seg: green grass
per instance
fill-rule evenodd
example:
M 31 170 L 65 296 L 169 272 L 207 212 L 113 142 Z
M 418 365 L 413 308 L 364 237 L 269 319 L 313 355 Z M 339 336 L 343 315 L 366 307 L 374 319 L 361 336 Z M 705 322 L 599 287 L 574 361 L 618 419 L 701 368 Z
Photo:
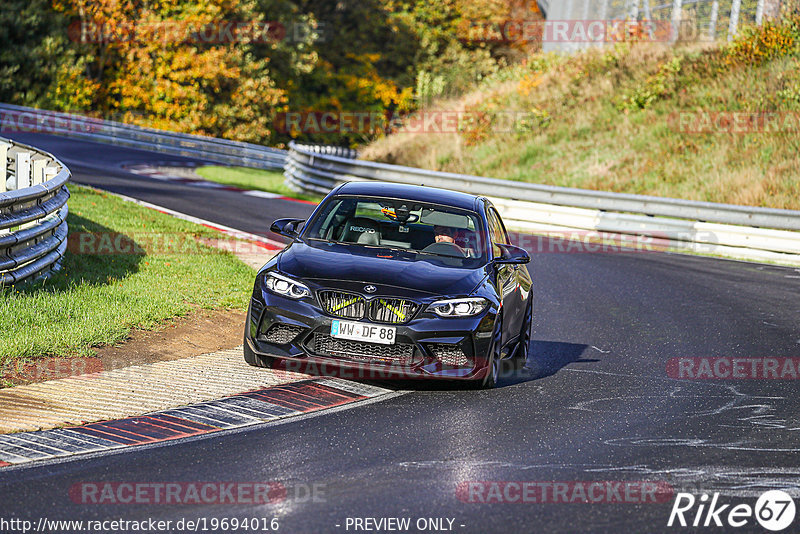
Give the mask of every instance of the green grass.
M 800 16 L 795 15 L 780 26 L 766 24 L 762 29 L 745 31 L 735 43 L 701 47 L 693 45 L 674 48 L 626 43 L 600 50 L 595 49 L 571 56 L 532 56 L 526 64 L 507 68 L 504 74 L 488 79 L 458 101 L 435 104 L 434 109 L 462 109 L 474 113 L 522 112 L 545 119 L 518 123 L 515 131 L 498 133 L 480 125 L 445 134 L 395 134 L 379 140 L 361 150 L 365 159 L 525 182 L 775 208 L 800 209 L 800 131 L 789 129 L 778 133 L 696 132 L 681 130 L 677 118 L 688 113 L 744 112 L 789 113 L 800 114 Z
M 46 356 L 80 356 L 92 354 L 91 347 L 115 343 L 125 338 L 133 328 L 154 329 L 167 320 L 199 308 L 211 309 L 232 308 L 244 310 L 253 285 L 254 271 L 231 254 L 197 243 L 196 238 L 225 238 L 222 234 L 201 226 L 183 221 L 94 190 L 72 185 L 69 206 L 70 246 L 63 263 L 63 270 L 46 280 L 18 287 L 0 288 L 0 364 Z M 79 232 L 91 232 L 96 236 L 124 234 L 149 251 L 145 254 L 116 254 L 94 255 L 79 253 Z
M 258 190 L 273 193 L 292 198 L 316 202 L 320 201 L 322 197 L 297 193 L 293 191 L 286 185 L 283 173 L 279 171 L 269 171 L 238 167 L 206 166 L 195 169 L 198 174 L 207 180 L 222 184 L 229 185 L 249 190 Z

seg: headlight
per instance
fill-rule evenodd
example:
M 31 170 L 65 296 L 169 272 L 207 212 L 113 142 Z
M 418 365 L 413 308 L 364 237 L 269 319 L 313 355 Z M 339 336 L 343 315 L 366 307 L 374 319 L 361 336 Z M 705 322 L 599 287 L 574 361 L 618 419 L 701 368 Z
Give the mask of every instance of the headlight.
M 482 312 L 488 306 L 488 301 L 483 298 L 476 297 L 474 298 L 466 298 L 439 300 L 429 305 L 428 310 L 433 312 L 442 317 L 466 317 L 476 315 Z
M 299 299 L 310 295 L 310 291 L 306 285 L 274 272 L 270 272 L 265 275 L 265 284 L 267 288 L 274 293 L 294 299 Z

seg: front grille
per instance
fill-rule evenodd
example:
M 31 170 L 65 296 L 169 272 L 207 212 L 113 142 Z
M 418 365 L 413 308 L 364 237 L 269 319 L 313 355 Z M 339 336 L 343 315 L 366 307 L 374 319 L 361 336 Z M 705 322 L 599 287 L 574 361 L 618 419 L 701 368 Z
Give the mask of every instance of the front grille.
M 466 356 L 459 345 L 451 344 L 430 344 L 428 347 L 434 355 L 436 359 L 447 365 L 456 366 L 464 366 L 468 364 L 468 360 Z
M 284 324 L 274 324 L 269 330 L 265 336 L 265 341 L 276 344 L 286 344 L 291 342 L 304 330 L 302 327 Z
M 370 319 L 376 322 L 395 324 L 405 323 L 411 319 L 418 309 L 418 305 L 411 301 L 402 299 L 382 298 L 379 297 L 370 302 Z
M 410 363 L 413 358 L 414 344 L 400 343 L 389 345 L 340 339 L 324 334 L 315 334 L 314 339 L 314 352 L 321 355 L 334 356 L 342 356 L 352 359 L 365 361 L 378 360 L 404 364 Z
M 319 294 L 319 298 L 322 306 L 325 311 L 330 314 L 339 317 L 351 319 L 360 319 L 364 317 L 366 308 L 366 303 L 363 297 L 354 294 L 334 291 L 324 291 Z

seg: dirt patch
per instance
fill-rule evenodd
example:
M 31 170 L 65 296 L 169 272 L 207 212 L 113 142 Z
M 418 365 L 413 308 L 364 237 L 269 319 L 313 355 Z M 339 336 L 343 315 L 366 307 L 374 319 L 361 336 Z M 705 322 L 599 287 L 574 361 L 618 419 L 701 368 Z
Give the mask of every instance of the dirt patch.
M 159 330 L 153 331 L 134 330 L 126 341 L 118 345 L 98 348 L 96 357 L 86 358 L 46 358 L 12 368 L 6 368 L 3 374 L 4 386 L 18 385 L 92 373 L 148 363 L 186 358 L 233 348 L 242 344 L 245 315 L 243 310 L 197 310 L 184 317 L 173 319 Z
M 185 317 L 172 320 L 165 328 L 157 331 L 134 331 L 127 341 L 119 345 L 97 349 L 97 356 L 104 364 L 104 370 L 159 361 L 179 359 L 232 348 L 241 345 L 244 328 L 245 312 L 241 310 L 198 310 Z

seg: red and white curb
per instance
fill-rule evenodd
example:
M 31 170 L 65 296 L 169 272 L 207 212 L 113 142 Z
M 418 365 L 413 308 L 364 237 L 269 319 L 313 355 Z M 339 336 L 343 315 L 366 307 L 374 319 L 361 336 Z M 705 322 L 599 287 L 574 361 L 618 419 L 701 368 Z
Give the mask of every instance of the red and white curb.
M 315 202 L 293 198 L 274 193 L 257 190 L 248 190 L 233 186 L 221 184 L 199 178 L 191 178 L 184 176 L 179 176 L 174 172 L 170 172 L 164 168 L 171 168 L 181 167 L 175 162 L 165 162 L 162 164 L 157 163 L 122 165 L 125 170 L 134 174 L 160 180 L 174 182 L 191 186 L 237 192 L 250 196 L 272 199 L 277 199 L 315 205 Z M 184 165 L 183 167 L 190 170 L 198 165 Z
M 0 435 L 0 468 L 34 462 L 151 444 L 266 423 L 341 406 L 390 394 L 392 390 L 371 385 L 332 378 L 316 378 L 251 391 L 219 399 L 117 420 L 92 423 L 86 425 L 59 429 Z

